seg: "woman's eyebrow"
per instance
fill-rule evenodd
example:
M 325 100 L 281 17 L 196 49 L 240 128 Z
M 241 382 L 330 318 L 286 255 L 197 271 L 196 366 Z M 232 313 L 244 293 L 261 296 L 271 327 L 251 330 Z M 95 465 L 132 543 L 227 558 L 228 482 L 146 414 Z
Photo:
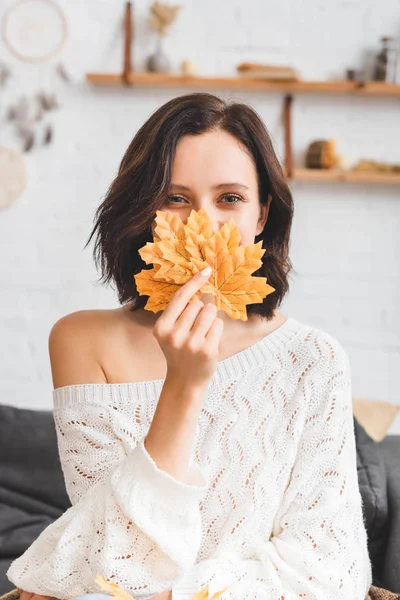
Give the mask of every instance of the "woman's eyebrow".
M 249 187 L 244 184 L 237 182 L 234 182 L 230 183 L 223 183 L 215 185 L 212 189 L 220 189 L 226 187 L 240 187 L 245 189 L 249 189 Z M 181 190 L 190 191 L 190 187 L 179 184 L 171 183 L 170 187 L 176 188 Z
M 219 189 L 225 187 L 240 187 L 245 189 L 249 189 L 249 187 L 244 184 L 237 182 L 233 182 L 231 183 L 222 183 L 217 185 L 212 188 L 215 189 Z

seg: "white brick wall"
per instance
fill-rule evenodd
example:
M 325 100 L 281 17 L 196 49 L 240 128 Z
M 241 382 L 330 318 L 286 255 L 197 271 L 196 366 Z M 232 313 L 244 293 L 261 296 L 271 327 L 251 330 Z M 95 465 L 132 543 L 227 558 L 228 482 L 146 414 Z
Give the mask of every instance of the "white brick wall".
M 118 306 L 113 291 L 95 285 L 97 276 L 89 249 L 82 251 L 92 225 L 93 214 L 117 169 L 120 159 L 137 128 L 160 104 L 186 90 L 111 89 L 90 87 L 84 80 L 84 72 L 119 71 L 122 53 L 121 24 L 124 3 L 88 0 L 84 2 L 60 0 L 69 21 L 70 37 L 62 56 L 76 83 L 68 87 L 54 77 L 51 64 L 29 66 L 15 61 L 1 44 L 1 57 L 14 67 L 14 78 L 0 98 L 2 116 L 9 101 L 24 91 L 57 88 L 63 106 L 54 114 L 55 143 L 26 155 L 30 183 L 21 200 L 0 214 L 1 277 L 0 282 L 0 403 L 39 408 L 51 408 L 51 378 L 47 349 L 48 333 L 53 323 L 63 315 L 77 309 Z M 282 312 L 332 333 L 343 343 L 351 358 L 354 395 L 399 403 L 400 331 L 398 316 L 400 301 L 400 187 L 347 184 L 297 183 L 293 185 L 295 208 L 291 254 L 297 274 L 292 276 L 291 291 L 281 308 Z M 234 74 L 236 64 L 243 61 L 266 61 L 296 66 L 305 79 L 341 78 L 347 67 L 360 67 L 365 53 L 378 47 L 380 35 L 400 34 L 399 0 L 370 1 L 280 0 L 220 0 L 217 14 L 214 0 L 182 1 L 182 12 L 164 46 L 177 70 L 183 57 L 196 62 L 199 74 Z M 319 137 L 336 137 L 338 151 L 357 159 L 361 157 L 400 162 L 400 100 L 394 99 L 300 96 L 295 98 L 293 135 L 296 161 L 301 160 L 308 142 Z M 282 158 L 281 95 L 220 91 L 221 96 L 250 102 L 265 120 Z M 154 40 L 145 23 L 149 0 L 135 0 L 135 40 L 133 54 L 135 68 L 142 71 L 146 57 L 153 49 Z M 0 143 L 16 144 L 8 124 L 1 124 Z M 5 0 L 0 7 L 0 17 L 12 1 Z M 400 417 L 390 431 L 400 432 Z

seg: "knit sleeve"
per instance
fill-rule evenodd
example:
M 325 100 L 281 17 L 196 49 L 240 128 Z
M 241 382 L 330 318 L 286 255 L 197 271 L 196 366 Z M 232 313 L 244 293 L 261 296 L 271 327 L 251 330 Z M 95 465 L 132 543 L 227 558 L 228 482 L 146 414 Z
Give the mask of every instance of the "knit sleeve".
M 144 446 L 144 437 L 139 441 L 131 452 L 106 470 L 106 441 L 103 437 L 99 466 L 96 472 L 94 464 L 82 474 L 74 469 L 78 462 L 76 454 L 71 462 L 63 454 L 60 459 L 68 465 L 65 472 L 71 476 L 69 483 L 74 503 L 62 516 L 47 527 L 24 553 L 12 563 L 7 572 L 8 579 L 17 587 L 29 592 L 69 600 L 86 593 L 99 591 L 95 578 L 98 573 L 111 581 L 115 581 L 139 600 L 148 598 L 172 586 L 187 569 L 194 564 L 201 540 L 201 520 L 199 501 L 206 492 L 208 484 L 196 462 L 192 459 L 186 482 L 179 481 L 158 467 Z M 98 474 L 94 483 L 80 488 L 71 485 L 73 480 L 80 481 L 90 478 L 92 469 Z M 111 462 L 116 460 L 117 441 L 110 440 Z M 91 448 L 95 457 L 95 446 Z
M 274 599 L 297 600 L 301 598 L 312 600 L 364 600 L 372 582 L 371 566 L 367 548 L 367 537 L 358 482 L 349 360 L 344 350 L 339 346 L 322 386 L 319 375 L 316 380 L 309 379 L 309 403 L 304 415 L 304 422 L 289 483 L 285 491 L 282 504 L 274 520 L 273 533 L 251 555 L 244 558 L 237 552 L 220 552 L 188 569 L 172 590 L 172 600 L 189 600 L 195 592 L 209 584 L 210 597 L 216 592 L 228 587 L 221 600 L 270 600 Z
M 110 407 L 95 400 L 85 392 L 81 393 L 81 386 L 68 386 L 54 390 L 53 395 L 54 408 L 53 413 L 55 427 L 57 438 L 58 450 L 65 486 L 72 505 L 76 504 L 86 493 L 92 487 L 106 478 L 110 471 L 121 463 L 132 448 L 124 444 L 122 434 L 116 432 L 110 416 Z M 133 447 L 137 440 L 133 438 Z M 68 395 L 66 401 L 64 395 Z

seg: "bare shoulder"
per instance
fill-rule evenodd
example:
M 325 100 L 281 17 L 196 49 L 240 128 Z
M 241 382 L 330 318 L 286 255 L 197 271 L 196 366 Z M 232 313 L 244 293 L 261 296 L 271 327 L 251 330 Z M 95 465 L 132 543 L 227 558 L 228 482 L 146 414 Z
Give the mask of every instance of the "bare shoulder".
M 61 318 L 52 326 L 49 336 L 49 354 L 54 388 L 81 383 L 105 383 L 106 379 L 99 359 L 101 352 L 102 340 L 112 332 L 112 324 L 116 321 L 118 310 L 106 310 L 96 309 L 94 310 L 81 310 L 66 315 Z

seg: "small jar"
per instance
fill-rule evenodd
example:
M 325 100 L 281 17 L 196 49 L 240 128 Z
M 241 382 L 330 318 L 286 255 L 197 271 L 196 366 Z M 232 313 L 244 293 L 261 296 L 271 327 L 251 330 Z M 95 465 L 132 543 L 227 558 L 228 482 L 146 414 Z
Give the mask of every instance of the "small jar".
M 380 51 L 376 56 L 375 67 L 374 80 L 379 81 L 384 81 L 388 83 L 396 83 L 397 57 L 397 45 L 392 37 L 386 36 L 381 38 L 382 47 Z

